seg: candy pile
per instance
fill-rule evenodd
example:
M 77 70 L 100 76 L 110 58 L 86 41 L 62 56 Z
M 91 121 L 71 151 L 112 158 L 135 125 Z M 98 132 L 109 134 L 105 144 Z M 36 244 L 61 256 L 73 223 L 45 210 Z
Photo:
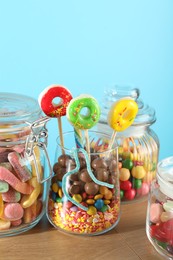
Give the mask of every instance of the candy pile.
M 151 240 L 156 247 L 159 247 L 164 251 L 169 253 L 171 258 L 173 257 L 173 201 L 171 200 L 167 200 L 166 202 L 162 203 L 161 203 L 157 201 L 153 202 L 150 206 L 149 213 L 150 224 L 149 229 L 149 234 L 148 234 Z
M 66 184 L 69 193 L 74 200 L 87 208 L 86 211 L 75 205 L 70 201 L 68 201 L 62 190 L 62 178 L 67 171 L 76 167 L 74 159 L 67 155 L 58 157 L 58 162 L 54 166 L 54 171 L 55 175 L 52 180 L 48 210 L 49 217 L 54 225 L 59 227 L 67 231 L 78 233 L 98 233 L 108 229 L 116 224 L 119 219 L 119 212 L 120 206 L 119 191 L 117 190 L 98 185 L 92 180 L 87 170 L 86 165 L 85 158 L 79 154 L 80 167 L 79 171 L 69 176 L 69 178 Z M 98 180 L 110 183 L 115 183 L 116 179 L 113 177 L 117 174 L 115 165 L 117 161 L 108 159 L 107 161 L 96 156 L 91 159 L 91 164 L 94 174 Z
M 116 225 L 119 219 L 120 203 L 118 165 L 115 146 L 115 137 L 117 131 L 122 131 L 128 127 L 133 121 L 137 112 L 137 104 L 131 99 L 122 100 L 113 106 L 108 116 L 110 124 L 114 131 L 113 136 L 108 140 L 99 133 L 97 133 L 97 137 L 93 139 L 89 136 L 88 130 L 95 126 L 100 117 L 100 108 L 96 99 L 89 95 L 81 95 L 77 98 L 73 98 L 69 101 L 65 96 L 60 95 L 63 87 L 54 85 L 49 87 L 40 94 L 39 101 L 41 107 L 48 116 L 60 118 L 62 114 L 56 112 L 66 108 L 66 112 L 67 118 L 74 128 L 74 134 L 69 138 L 74 138 L 76 142 L 76 148 L 72 150 L 64 146 L 62 130 L 63 129 L 59 128 L 61 151 L 53 168 L 55 174 L 51 183 L 48 202 L 48 210 L 47 215 L 49 220 L 54 226 L 73 233 L 86 234 L 99 234 L 111 229 Z M 53 104 L 55 96 L 61 98 L 60 104 Z M 66 95 L 72 97 L 69 91 L 65 88 Z M 51 100 L 52 107 L 47 107 Z M 83 113 L 86 108 L 87 112 Z
M 30 169 L 26 167 L 27 163 L 24 157 L 24 148 L 22 145 L 15 147 L 15 146 L 8 148 L 0 148 L 0 231 L 6 230 L 26 224 L 31 223 L 35 220 L 42 210 L 42 185 L 38 183 L 36 175 L 35 167 L 32 160 L 31 162 Z M 40 158 L 37 157 L 38 166 L 41 173 L 42 171 L 41 163 L 39 163 Z M 36 152 L 37 156 L 39 152 L 36 147 L 35 153 Z
M 132 161 L 131 159 L 128 158 L 120 160 L 119 166 L 120 170 L 120 174 L 119 179 L 120 177 L 121 200 L 123 201 L 124 199 L 130 201 L 128 200 L 132 200 L 135 198 L 143 196 L 148 194 L 149 190 L 149 182 L 148 184 L 147 179 L 145 183 L 146 171 L 143 165 L 144 164 L 139 161 Z
M 153 155 L 153 160 L 152 164 L 149 157 L 150 151 L 145 149 L 140 143 L 138 144 L 138 138 L 135 143 L 132 137 L 123 140 L 123 143 L 119 147 L 119 157 L 120 179 L 121 199 L 124 203 L 124 201 L 130 201 L 137 200 L 142 198 L 146 198 L 146 195 L 148 195 L 150 189 L 150 185 L 153 179 L 155 179 L 156 171 L 157 151 L 153 149 L 152 153 Z M 117 141 L 121 142 L 118 138 Z M 152 146 L 152 139 L 151 141 L 150 140 Z

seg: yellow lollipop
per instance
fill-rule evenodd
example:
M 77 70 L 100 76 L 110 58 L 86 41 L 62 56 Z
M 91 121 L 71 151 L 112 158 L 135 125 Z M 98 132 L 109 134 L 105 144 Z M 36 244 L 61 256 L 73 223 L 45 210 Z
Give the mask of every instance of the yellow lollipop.
M 127 97 L 119 100 L 112 105 L 108 114 L 108 118 L 107 118 L 109 126 L 114 130 L 111 139 L 109 146 L 109 148 L 110 150 L 114 142 L 116 135 L 117 132 L 119 132 L 123 131 L 129 127 L 133 122 L 137 114 L 138 110 L 138 106 L 136 102 L 134 100 Z

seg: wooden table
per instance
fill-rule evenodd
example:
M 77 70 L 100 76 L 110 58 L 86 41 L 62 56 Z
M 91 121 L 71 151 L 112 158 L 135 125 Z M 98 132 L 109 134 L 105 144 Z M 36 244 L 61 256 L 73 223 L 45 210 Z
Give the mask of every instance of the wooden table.
M 87 259 L 92 260 L 135 260 L 139 259 L 150 260 L 164 259 L 155 250 L 148 240 L 145 230 L 145 223 L 147 202 L 141 202 L 128 205 L 122 205 L 122 215 L 119 224 L 112 230 L 104 235 L 88 237 L 73 235 L 69 235 L 58 231 L 49 224 L 45 216 L 36 227 L 29 231 L 17 236 L 2 238 L 0 240 L 0 260 L 33 260 L 37 259 L 56 260 L 62 259 L 63 260 L 83 260 Z

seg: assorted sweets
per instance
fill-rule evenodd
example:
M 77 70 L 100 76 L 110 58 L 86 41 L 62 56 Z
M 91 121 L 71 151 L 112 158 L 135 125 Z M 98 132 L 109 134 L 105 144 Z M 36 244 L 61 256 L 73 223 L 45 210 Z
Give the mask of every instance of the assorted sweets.
M 118 149 L 115 143 L 115 136 L 117 131 L 121 131 L 128 127 L 133 121 L 137 112 L 137 103 L 131 99 L 122 100 L 116 104 L 109 115 L 114 133 L 112 137 L 109 135 L 96 131 L 91 130 L 98 122 L 101 112 L 100 107 L 96 99 L 89 95 L 83 94 L 75 98 L 72 98 L 66 107 L 66 114 L 67 118 L 74 128 L 74 131 L 61 134 L 59 132 L 58 146 L 57 146 L 55 163 L 53 167 L 54 175 L 51 181 L 47 209 L 47 216 L 49 220 L 56 228 L 73 234 L 94 235 L 101 234 L 113 228 L 118 223 L 120 216 L 120 196 L 118 166 Z M 60 97 L 59 92 L 57 87 L 57 92 L 51 95 L 49 91 L 49 99 L 51 100 L 56 97 Z M 57 112 L 55 117 L 62 117 Z M 62 107 L 64 100 L 60 100 Z M 87 111 L 84 115 L 83 111 L 86 109 Z M 116 119 L 113 113 L 117 114 Z M 42 99 L 39 104 L 43 104 Z M 60 105 L 56 104 L 55 108 Z M 63 137 L 63 142 L 60 141 Z M 51 113 L 55 115 L 54 111 Z
M 156 175 L 156 168 L 158 161 L 159 145 L 159 141 L 157 136 L 154 132 L 150 127 L 156 120 L 155 112 L 152 108 L 147 105 L 145 105 L 139 97 L 139 89 L 127 87 L 120 86 L 115 86 L 114 88 L 106 90 L 102 107 L 102 113 L 99 121 L 97 125 L 97 129 L 104 131 L 112 136 L 112 130 L 111 123 L 109 119 L 107 119 L 107 115 L 110 111 L 110 107 L 117 101 L 127 96 L 131 97 L 138 105 L 138 112 L 132 124 L 126 129 L 122 132 L 118 130 L 116 136 L 116 141 L 118 145 L 120 177 L 120 189 L 121 199 L 122 203 L 127 203 L 134 202 L 140 200 L 147 199 L 148 194 L 150 189 L 151 182 L 155 179 Z
M 46 189 L 45 184 L 40 184 L 39 179 L 44 179 L 44 159 L 40 150 L 33 138 L 34 137 L 33 132 L 34 128 L 33 123 L 41 117 L 42 112 L 39 107 L 36 100 L 26 96 L 7 93 L 0 93 L 0 237 L 14 235 L 26 231 L 36 225 L 41 218 L 45 210 L 46 198 L 44 194 Z M 40 127 L 44 129 L 44 123 Z M 27 148 L 31 156 L 27 152 Z
M 147 217 L 146 224 L 146 229 L 147 235 L 150 241 L 157 251 L 161 254 L 169 259 L 173 259 L 173 156 L 165 159 L 158 163 L 157 172 L 157 178 L 152 182 L 150 195 L 148 203 Z
M 49 196 L 47 216 L 51 223 L 56 227 L 64 231 L 77 234 L 101 234 L 113 228 L 118 223 L 120 215 L 120 200 L 118 174 L 117 161 L 117 149 L 113 149 L 103 152 L 99 152 L 97 144 L 98 138 L 101 146 L 107 146 L 107 138 L 110 137 L 96 132 L 89 131 L 89 141 L 94 143 L 90 149 L 90 160 L 87 153 L 82 147 L 72 152 L 73 143 L 69 151 L 65 149 L 65 155 L 62 155 L 57 147 L 56 159 L 57 157 L 58 159 L 53 168 L 55 174 L 51 182 L 50 192 Z M 70 132 L 64 135 L 64 139 L 68 146 L 68 140 L 73 138 L 74 132 Z

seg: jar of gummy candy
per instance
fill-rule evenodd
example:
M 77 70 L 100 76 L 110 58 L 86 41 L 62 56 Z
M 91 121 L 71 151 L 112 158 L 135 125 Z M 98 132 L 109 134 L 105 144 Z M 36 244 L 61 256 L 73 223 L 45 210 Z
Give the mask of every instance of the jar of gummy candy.
M 133 99 L 137 102 L 139 110 L 137 115 L 133 123 L 129 128 L 122 132 L 117 132 L 116 139 L 117 143 L 119 147 L 119 153 L 120 189 L 121 199 L 122 203 L 126 203 L 133 202 L 139 200 L 146 199 L 149 192 L 151 181 L 155 179 L 156 173 L 156 166 L 158 161 L 159 145 L 159 141 L 157 136 L 153 130 L 149 127 L 156 121 L 155 111 L 147 105 L 144 105 L 143 101 L 139 97 L 141 92 L 136 88 L 115 86 L 115 87 L 111 89 L 107 89 L 104 94 L 104 97 L 102 109 L 102 113 L 97 129 L 111 135 L 112 131 L 107 122 L 107 118 L 108 112 L 112 104 L 118 100 L 125 97 L 129 97 Z
M 28 230 L 37 224 L 43 215 L 45 210 L 47 183 L 46 184 L 47 175 L 45 169 L 45 165 L 48 165 L 51 173 L 51 169 L 46 149 L 47 131 L 45 124 L 49 119 L 41 117 L 41 111 L 35 99 L 27 96 L 10 93 L 0 93 L 0 237 L 15 235 Z
M 170 157 L 163 160 L 158 163 L 156 180 L 152 182 L 150 194 L 148 202 L 147 216 L 146 223 L 146 232 L 149 239 L 152 244 L 159 253 L 164 256 L 168 259 L 173 259 L 173 157 Z
M 77 148 L 75 143 L 74 132 L 63 133 L 64 139 L 64 144 L 63 148 L 58 137 L 57 141 L 58 144 L 55 157 L 55 163 L 53 167 L 54 175 L 51 182 L 48 199 L 47 212 L 47 216 L 51 224 L 58 229 L 72 234 L 89 235 L 96 235 L 104 233 L 110 230 L 117 225 L 120 217 L 120 194 L 118 168 L 118 148 L 113 146 L 113 149 L 108 150 L 109 140 L 109 136 L 100 132 L 89 131 L 89 137 L 90 151 L 88 154 L 85 149 L 86 144 L 84 140 L 84 147 Z

